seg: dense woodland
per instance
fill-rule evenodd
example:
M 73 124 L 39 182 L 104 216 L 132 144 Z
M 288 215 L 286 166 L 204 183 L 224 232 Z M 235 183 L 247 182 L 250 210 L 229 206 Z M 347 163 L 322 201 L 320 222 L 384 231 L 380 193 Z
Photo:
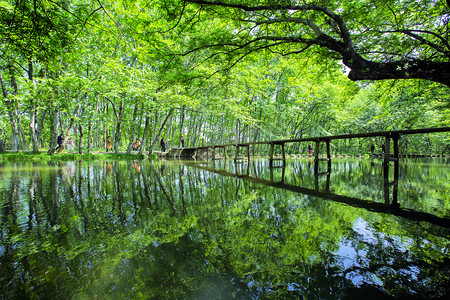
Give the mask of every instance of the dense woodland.
M 26 151 L 55 153 L 57 135 L 62 133 L 66 140 L 72 136 L 80 153 L 105 148 L 107 135 L 113 139 L 115 152 L 130 151 L 136 137 L 142 141 L 141 152 L 159 150 L 159 140 L 164 137 L 169 148 L 180 146 L 180 136 L 185 135 L 187 146 L 284 139 L 376 131 L 450 126 L 450 4 L 445 0 L 365 1 L 225 0 L 221 1 L 177 0 L 100 0 L 96 1 L 0 0 L 0 79 L 2 94 L 0 104 L 0 150 Z M 403 153 L 424 153 L 441 154 L 450 152 L 450 134 L 404 136 L 399 147 Z M 372 142 L 381 147 L 381 138 L 335 142 L 332 146 L 333 153 L 367 153 Z M 304 153 L 306 145 L 298 144 L 287 150 L 292 153 Z

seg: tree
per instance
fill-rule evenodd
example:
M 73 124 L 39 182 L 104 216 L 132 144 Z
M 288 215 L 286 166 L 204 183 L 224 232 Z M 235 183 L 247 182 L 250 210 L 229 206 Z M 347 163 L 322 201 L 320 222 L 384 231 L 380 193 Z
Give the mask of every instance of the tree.
M 169 19 L 176 23 L 179 31 L 197 29 L 197 36 L 187 39 L 184 55 L 197 51 L 211 51 L 210 56 L 225 59 L 227 70 L 251 53 L 266 50 L 283 55 L 318 54 L 323 58 L 338 58 L 349 69 L 348 76 L 351 80 L 422 79 L 434 81 L 450 87 L 450 45 L 448 41 L 449 29 L 449 7 L 443 0 L 437 1 L 424 0 L 418 1 L 351 1 L 340 2 L 324 0 L 313 4 L 301 4 L 297 1 L 273 0 L 260 1 L 255 6 L 253 1 L 236 1 L 185 0 L 175 9 L 167 4 L 165 8 L 169 11 Z

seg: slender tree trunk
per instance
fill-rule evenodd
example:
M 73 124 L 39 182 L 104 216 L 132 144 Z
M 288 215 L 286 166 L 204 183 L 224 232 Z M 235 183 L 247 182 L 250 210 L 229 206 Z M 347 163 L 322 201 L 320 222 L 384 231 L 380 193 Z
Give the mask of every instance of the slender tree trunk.
M 131 130 L 131 137 L 129 145 L 128 145 L 126 153 L 129 154 L 131 153 L 132 149 L 136 136 L 136 126 L 137 116 L 139 105 L 137 99 L 135 105 L 134 110 L 132 123 Z
M 180 123 L 180 127 L 179 142 L 179 147 L 181 147 L 181 137 L 184 133 L 183 132 L 184 121 L 185 115 L 185 105 L 183 105 L 182 108 L 180 115 L 180 119 L 181 119 Z M 186 144 L 186 141 L 185 142 Z
M 157 136 L 157 132 L 158 120 L 158 111 L 156 108 L 155 113 L 154 127 L 152 136 L 155 137 Z M 153 144 L 152 142 L 151 149 L 153 149 Z
M 120 103 L 119 111 L 117 111 L 115 103 L 115 98 L 113 103 L 110 99 L 105 97 L 111 104 L 113 108 L 114 112 L 114 115 L 116 119 L 116 128 L 114 138 L 114 145 L 115 153 L 118 154 L 119 152 L 119 147 L 121 139 L 121 131 L 122 121 L 124 110 L 124 98 L 125 96 L 123 95 L 121 100 Z
M 39 136 L 37 136 L 36 123 L 37 114 L 37 110 L 36 106 L 32 100 L 31 104 L 30 113 L 30 137 L 32 144 L 32 151 L 36 153 L 39 152 Z
M 78 147 L 78 153 L 80 154 L 84 154 L 82 153 L 83 137 L 83 133 L 82 126 L 83 125 L 79 124 L 79 128 L 78 133 L 79 131 Z
M 147 135 L 150 128 L 150 117 L 148 116 L 146 116 L 144 131 L 142 139 L 141 147 L 139 149 L 139 154 L 142 154 L 146 147 L 147 139 Z
M 87 149 L 87 153 L 90 153 L 91 149 L 91 140 L 92 124 L 91 117 L 89 117 L 88 126 L 88 138 Z
M 142 136 L 141 135 L 141 127 L 142 121 L 144 114 L 143 115 L 144 108 L 144 104 L 142 103 L 140 110 L 141 114 L 140 112 L 139 117 L 137 124 L 138 124 L 136 131 L 138 137 Z
M 21 142 L 22 147 L 20 148 L 23 150 L 27 150 L 28 148 L 27 138 L 23 129 L 21 125 L 21 119 L 20 114 L 17 114 L 17 126 L 19 131 Z
M 38 108 L 36 104 L 35 100 L 32 99 L 30 104 L 30 137 L 32 145 L 32 151 L 36 153 L 40 151 L 39 150 L 40 131 L 39 127 L 41 124 L 37 122 L 38 116 Z M 32 62 L 29 62 L 28 77 L 30 83 L 33 83 L 33 66 Z M 46 109 L 43 113 L 44 117 L 46 113 Z
M 57 139 L 59 130 L 60 118 L 60 113 L 59 109 L 56 108 L 54 111 L 53 126 L 52 136 L 51 138 L 49 150 L 47 152 L 48 155 L 53 155 L 57 146 Z
M 4 96 L 4 102 L 7 108 L 8 113 L 10 121 L 11 131 L 11 150 L 16 151 L 18 150 L 19 146 L 19 133 L 16 119 L 17 115 L 17 111 L 15 107 L 15 101 L 11 101 L 7 100 L 8 98 L 8 92 L 5 85 L 2 75 L 0 73 L 0 84 L 2 88 L 3 98 Z M 15 83 L 15 80 L 14 75 L 12 75 L 11 82 L 13 86 L 15 91 L 17 91 L 17 87 Z
M 116 117 L 117 125 L 116 124 L 115 141 L 114 145 L 115 153 L 118 154 L 119 152 L 119 147 L 121 140 L 121 132 L 122 122 L 124 110 L 124 100 L 122 99 L 120 103 L 119 111 Z
M 171 139 L 172 126 L 173 120 L 173 114 L 171 114 L 170 118 L 169 123 L 166 134 L 166 147 L 169 148 L 170 148 L 171 143 L 170 139 Z
M 171 108 L 170 112 L 169 113 L 163 122 L 161 126 L 157 136 L 154 139 L 151 145 L 151 149 L 149 150 L 152 150 L 156 144 L 160 139 L 164 128 L 167 122 L 173 113 L 174 109 L 175 108 Z

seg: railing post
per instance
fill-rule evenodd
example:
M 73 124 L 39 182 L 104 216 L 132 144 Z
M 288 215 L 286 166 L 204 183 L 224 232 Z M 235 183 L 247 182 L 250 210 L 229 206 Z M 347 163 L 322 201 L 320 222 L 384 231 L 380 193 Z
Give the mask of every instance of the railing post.
M 319 155 L 319 151 L 320 141 L 318 140 L 316 140 L 315 143 L 314 161 L 314 171 L 317 175 L 318 171 Z
M 247 145 L 247 158 L 249 162 L 250 160 L 250 145 Z
M 237 162 L 238 161 L 239 149 L 239 145 L 236 144 L 235 158 L 234 161 Z
M 393 143 L 394 157 L 398 162 L 399 156 L 399 150 L 398 141 L 400 137 L 398 134 L 394 134 L 396 135 L 393 135 Z
M 215 151 L 216 147 L 215 146 L 211 147 L 213 148 L 212 157 L 213 162 L 215 159 Z
M 390 198 L 389 179 L 389 166 L 387 162 L 385 161 L 383 164 L 383 168 L 384 186 L 383 184 L 384 190 L 384 195 L 385 205 L 388 206 L 390 202 L 389 198 Z
M 386 135 L 385 138 L 385 149 L 384 158 L 384 162 L 386 165 L 389 161 L 390 151 L 390 135 Z
M 273 158 L 274 148 L 274 144 L 272 143 L 268 144 L 270 145 L 269 150 L 269 167 L 273 167 Z
M 328 173 L 331 172 L 331 157 L 330 144 L 330 140 L 326 140 L 326 144 L 327 158 L 327 162 L 328 166 L 327 171 Z
M 287 165 L 286 164 L 285 148 L 285 143 L 283 143 L 282 145 L 281 143 L 282 148 L 282 152 L 283 166 Z

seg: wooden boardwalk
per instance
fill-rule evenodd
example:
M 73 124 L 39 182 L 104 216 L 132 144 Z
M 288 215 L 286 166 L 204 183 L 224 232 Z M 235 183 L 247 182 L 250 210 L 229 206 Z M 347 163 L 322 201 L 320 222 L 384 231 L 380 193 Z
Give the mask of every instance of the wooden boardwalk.
M 216 159 L 216 153 L 223 148 L 224 157 L 227 158 L 227 153 L 226 148 L 231 147 L 235 147 L 235 152 L 234 159 L 236 162 L 243 159 L 250 160 L 250 147 L 258 145 L 269 145 L 269 165 L 273 168 L 273 161 L 280 160 L 284 165 L 286 158 L 285 149 L 285 145 L 289 143 L 311 142 L 314 143 L 314 167 L 317 172 L 318 166 L 318 162 L 322 161 L 326 161 L 328 166 L 328 172 L 331 168 L 331 160 L 330 143 L 335 140 L 361 138 L 380 137 L 385 137 L 385 142 L 384 161 L 386 164 L 390 161 L 398 161 L 399 155 L 399 148 L 398 141 L 402 135 L 421 134 L 445 132 L 450 132 L 450 127 L 442 127 L 438 128 L 431 128 L 404 130 L 372 132 L 366 133 L 349 134 L 293 139 L 288 139 L 272 141 L 264 141 L 230 144 L 183 148 L 173 148 L 168 156 L 185 157 L 196 157 L 201 155 L 210 158 L 210 152 L 212 152 L 211 159 Z M 325 143 L 326 147 L 326 158 L 320 158 L 319 150 L 321 143 Z M 281 158 L 274 158 L 275 147 L 281 147 Z M 241 147 L 245 149 L 245 157 L 240 159 L 239 155 Z M 391 142 L 393 143 L 393 155 L 390 154 Z

